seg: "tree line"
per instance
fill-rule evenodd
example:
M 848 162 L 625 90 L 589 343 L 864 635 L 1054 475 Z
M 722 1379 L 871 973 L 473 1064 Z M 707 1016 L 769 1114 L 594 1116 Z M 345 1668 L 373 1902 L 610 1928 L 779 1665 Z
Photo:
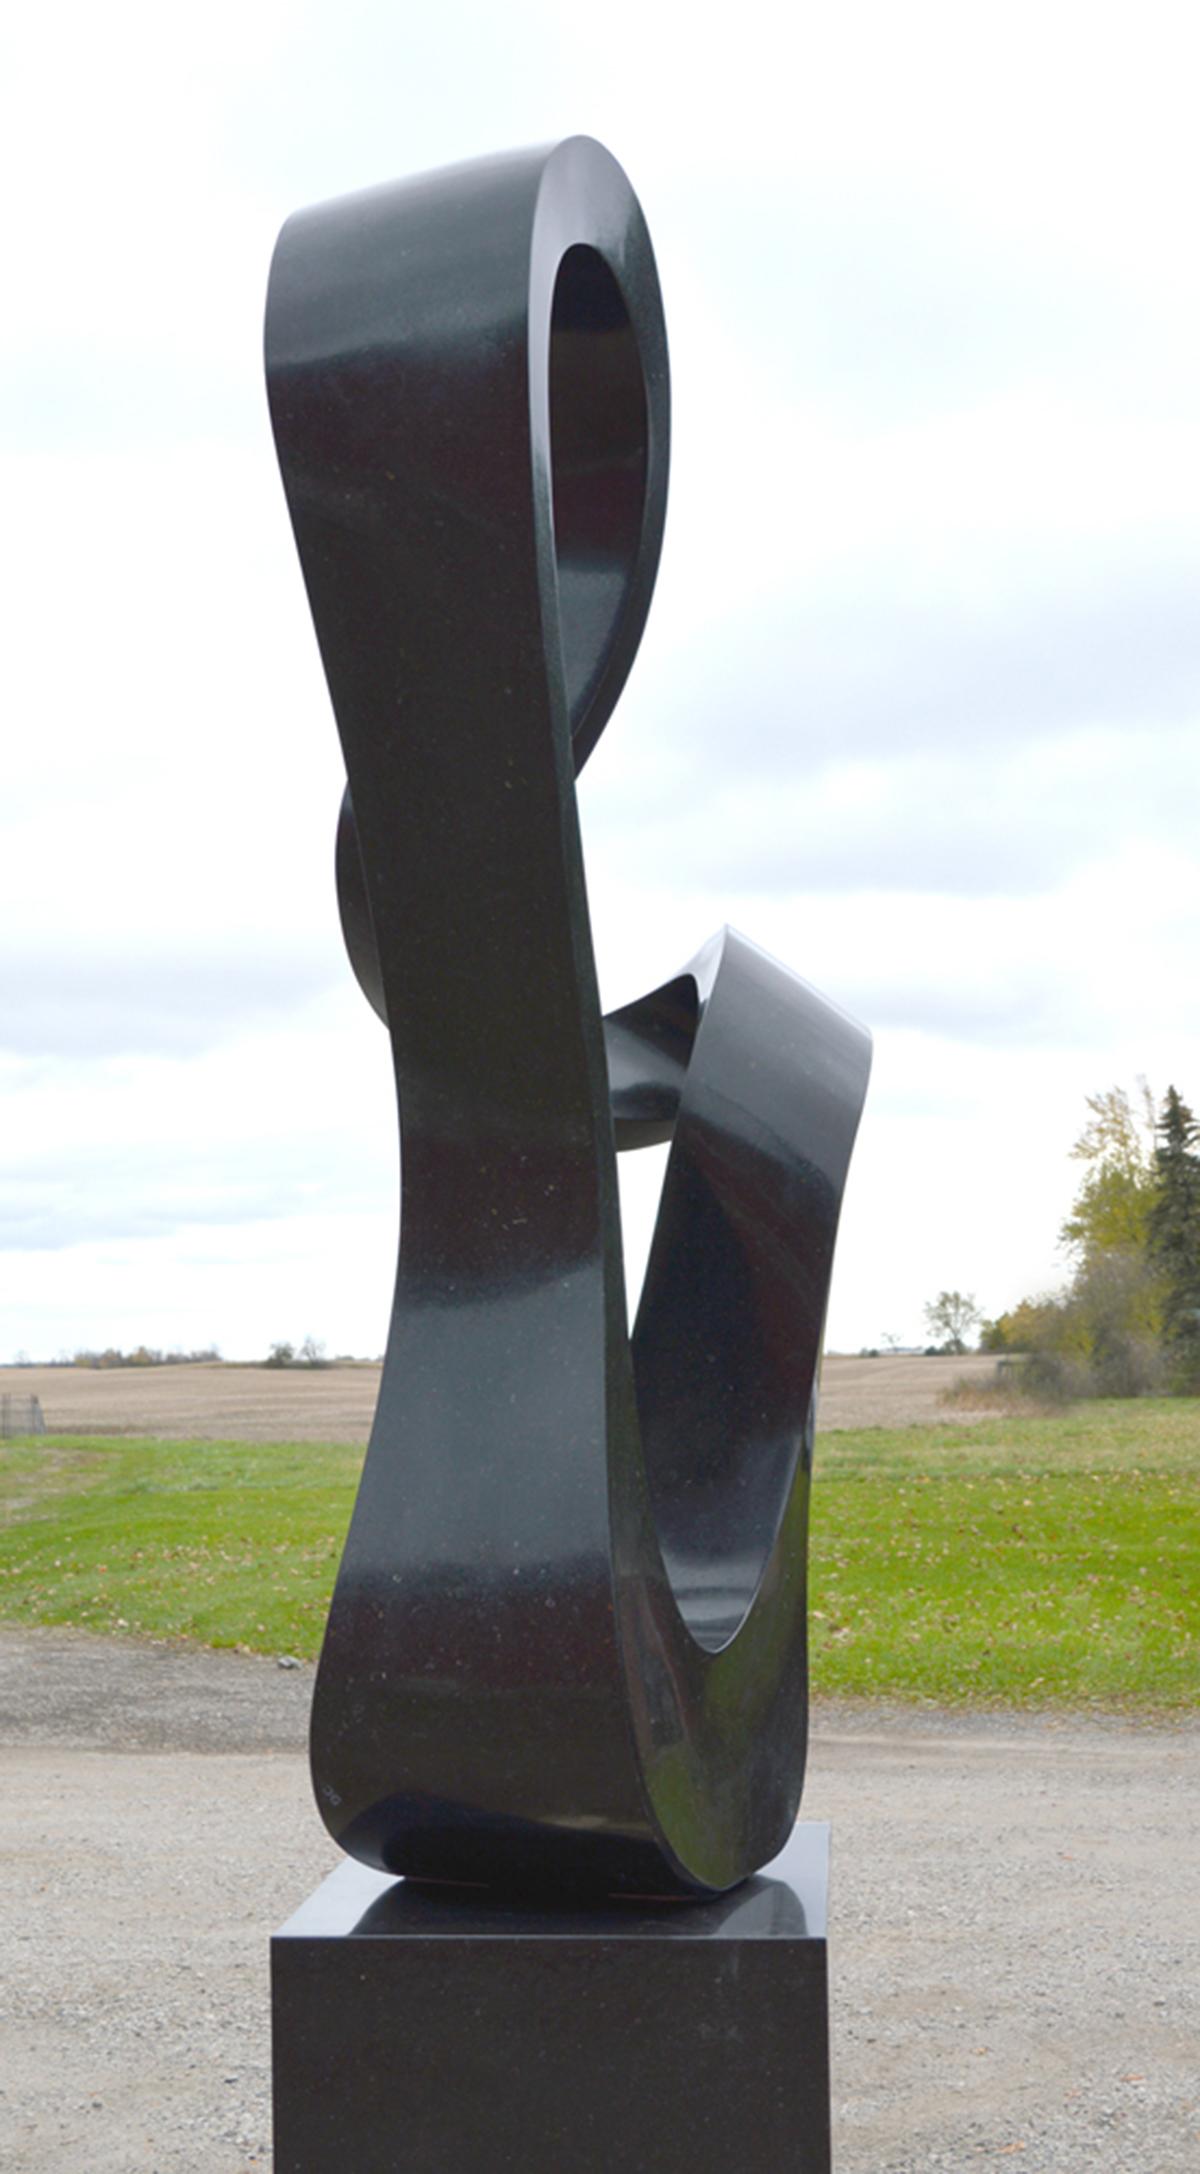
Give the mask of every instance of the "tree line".
M 80 1348 L 70 1355 L 62 1354 L 47 1364 L 104 1370 L 120 1368 L 136 1368 L 189 1365 L 219 1362 L 221 1354 L 215 1345 L 190 1350 L 178 1349 L 164 1350 L 142 1344 L 129 1350 L 111 1346 L 100 1349 Z M 27 1353 L 23 1351 L 17 1353 L 13 1363 L 23 1368 L 32 1364 Z
M 1060 1234 L 1074 1265 L 1065 1288 L 1028 1298 L 982 1327 L 981 1350 L 1021 1355 L 1027 1386 L 1050 1393 L 1125 1396 L 1152 1393 L 1200 1394 L 1200 1125 L 1173 1085 L 1158 1106 L 1143 1080 L 1134 1098 L 1118 1086 L 1086 1099 L 1090 1116 L 1071 1153 L 1084 1169 L 1073 1206 Z

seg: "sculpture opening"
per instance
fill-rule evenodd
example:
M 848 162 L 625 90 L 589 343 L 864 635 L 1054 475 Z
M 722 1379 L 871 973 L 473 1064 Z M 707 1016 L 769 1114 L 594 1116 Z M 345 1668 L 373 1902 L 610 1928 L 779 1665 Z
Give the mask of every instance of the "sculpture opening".
M 595 248 L 578 243 L 567 251 L 557 275 L 551 323 L 549 373 L 553 508 L 562 646 L 577 765 L 581 767 L 595 737 L 582 730 L 632 589 L 646 496 L 648 430 L 646 392 L 637 338 L 614 274 Z

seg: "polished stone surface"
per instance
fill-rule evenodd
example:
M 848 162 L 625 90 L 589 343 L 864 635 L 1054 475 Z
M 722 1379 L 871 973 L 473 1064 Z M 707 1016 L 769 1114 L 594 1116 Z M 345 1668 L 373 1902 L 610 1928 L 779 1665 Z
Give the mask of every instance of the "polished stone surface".
M 806 1536 L 817 1373 L 838 1211 L 868 1073 L 868 1037 L 799 979 L 729 930 L 653 993 L 601 1019 L 588 916 L 574 782 L 623 688 L 649 607 L 666 511 L 668 358 L 654 254 L 629 181 L 600 145 L 578 138 L 384 187 L 294 216 L 275 251 L 267 316 L 268 390 L 282 474 L 349 777 L 336 854 L 343 925 L 354 969 L 391 1035 L 402 1137 L 402 1241 L 379 1405 L 317 1676 L 312 1737 L 313 1786 L 329 1830 L 352 1855 L 387 1870 L 548 1890 L 720 1892 L 770 1858 L 788 1835 L 801 1797 L 806 1741 Z M 640 1311 L 627 1333 L 615 1153 L 669 1137 L 672 1147 Z
M 348 1863 L 331 1876 L 273 1940 L 276 2174 L 569 2174 L 829 2174 L 826 1912 L 828 1829 L 806 1823 L 763 1874 L 708 1902 L 612 1900 L 588 1908 L 432 1888 Z

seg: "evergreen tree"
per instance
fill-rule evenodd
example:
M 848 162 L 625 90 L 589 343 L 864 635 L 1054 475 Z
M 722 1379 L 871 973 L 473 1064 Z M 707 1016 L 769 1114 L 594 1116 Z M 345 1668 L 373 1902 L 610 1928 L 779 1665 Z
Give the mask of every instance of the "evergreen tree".
M 1200 1155 L 1197 1151 L 1200 1131 L 1192 1112 L 1172 1086 L 1166 1096 L 1157 1129 L 1158 1141 L 1155 1151 L 1156 1192 L 1148 1223 L 1148 1253 L 1161 1281 L 1162 1341 L 1173 1388 L 1184 1393 L 1200 1393 Z

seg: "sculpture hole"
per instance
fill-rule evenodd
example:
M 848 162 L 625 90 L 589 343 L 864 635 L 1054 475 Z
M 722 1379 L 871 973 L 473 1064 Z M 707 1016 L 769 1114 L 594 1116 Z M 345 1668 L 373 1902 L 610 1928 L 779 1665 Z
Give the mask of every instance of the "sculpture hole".
M 564 664 L 572 730 L 581 762 L 605 718 L 588 721 L 632 585 L 643 518 L 648 456 L 647 400 L 639 349 L 624 300 L 610 267 L 595 249 L 581 243 L 567 251 L 559 268 L 552 311 L 549 374 L 553 509 Z

